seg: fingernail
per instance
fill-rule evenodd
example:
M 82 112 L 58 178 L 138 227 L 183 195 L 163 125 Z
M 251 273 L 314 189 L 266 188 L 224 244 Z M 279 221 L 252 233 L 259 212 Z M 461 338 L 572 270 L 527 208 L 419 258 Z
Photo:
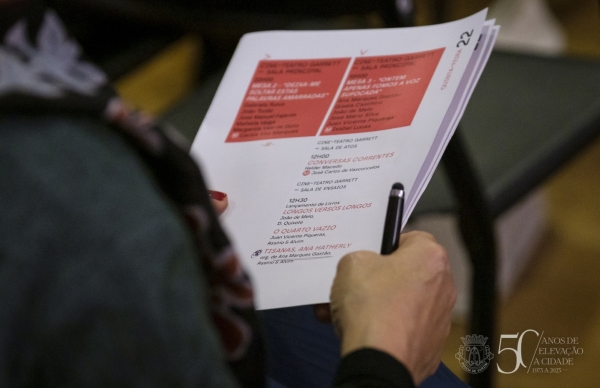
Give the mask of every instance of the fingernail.
M 226 194 L 222 192 L 211 190 L 209 190 L 209 194 L 211 198 L 215 200 L 220 201 L 224 200 L 227 195 L 228 194 Z

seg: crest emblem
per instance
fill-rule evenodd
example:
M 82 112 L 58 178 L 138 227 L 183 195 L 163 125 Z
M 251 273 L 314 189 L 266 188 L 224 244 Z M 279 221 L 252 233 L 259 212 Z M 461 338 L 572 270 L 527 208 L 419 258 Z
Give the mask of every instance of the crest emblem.
M 455 357 L 459 362 L 462 368 L 468 373 L 475 374 L 483 372 L 489 365 L 491 360 L 494 356 L 490 350 L 489 345 L 485 345 L 488 339 L 489 338 L 482 335 L 467 335 L 464 337 L 460 337 L 464 345 L 460 346 L 458 353 L 455 354 Z

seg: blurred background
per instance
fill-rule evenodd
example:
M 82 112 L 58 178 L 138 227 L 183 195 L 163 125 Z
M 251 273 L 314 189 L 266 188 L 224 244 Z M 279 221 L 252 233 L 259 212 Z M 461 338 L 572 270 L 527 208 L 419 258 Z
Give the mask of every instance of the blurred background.
M 166 7 L 158 2 L 118 1 L 56 1 L 65 8 L 64 13 L 77 27 L 74 31 L 88 54 L 107 69 L 122 96 L 138 107 L 159 115 L 167 114 L 192 95 L 226 64 L 241 34 L 249 30 L 288 28 L 319 28 L 322 22 L 337 28 L 380 27 L 386 22 L 367 6 L 357 6 L 360 12 L 347 12 L 343 1 L 285 2 L 298 5 L 286 8 L 283 2 L 265 1 L 259 3 L 282 10 L 277 16 L 260 14 L 260 6 L 233 1 L 196 4 L 190 1 L 172 2 Z M 597 387 L 600 376 L 600 280 L 600 142 L 596 141 L 532 195 L 531 206 L 505 227 L 508 231 L 520 222 L 518 217 L 538 220 L 529 245 L 520 253 L 518 269 L 508 274 L 510 284 L 502 293 L 498 315 L 497 334 L 515 334 L 531 329 L 559 337 L 577 337 L 584 353 L 576 357 L 574 364 L 559 374 L 534 374 L 522 369 L 512 374 L 501 374 L 496 371 L 495 361 L 506 371 L 514 368 L 514 354 L 508 351 L 498 356 L 496 348 L 491 350 L 496 356 L 492 363 L 497 387 Z M 422 0 L 415 3 L 415 20 L 417 25 L 428 25 L 440 20 L 450 21 L 467 16 L 486 7 L 491 7 L 491 15 L 503 27 L 496 47 L 541 55 L 566 55 L 600 61 L 600 13 L 597 0 L 458 0 L 448 1 Z M 468 333 L 465 304 L 468 299 L 468 271 L 460 247 L 451 250 L 457 282 L 463 293 L 455 314 L 455 322 L 444 353 L 444 362 L 462 378 L 466 378 L 455 356 L 462 344 L 461 337 Z M 424 228 L 432 227 L 440 240 L 453 244 L 452 221 L 437 229 L 434 224 L 421 224 Z M 245 12 L 228 12 L 224 4 L 234 8 L 238 7 Z M 322 7 L 317 17 L 306 10 Z M 305 12 L 310 16 L 298 23 L 298 15 Z M 362 1 L 350 1 L 349 10 Z M 102 18 L 110 20 L 108 29 Z M 196 129 L 200 126 L 198 122 L 190 124 Z

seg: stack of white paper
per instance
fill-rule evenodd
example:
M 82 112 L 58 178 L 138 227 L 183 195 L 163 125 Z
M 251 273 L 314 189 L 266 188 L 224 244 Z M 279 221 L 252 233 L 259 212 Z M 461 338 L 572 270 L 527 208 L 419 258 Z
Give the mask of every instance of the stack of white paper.
M 488 59 L 499 28 L 485 18 L 485 10 L 462 20 L 435 26 L 395 29 L 324 31 L 284 31 L 251 33 L 242 38 L 192 147 L 192 154 L 199 159 L 210 187 L 228 193 L 230 205 L 223 219 L 236 250 L 254 279 L 260 309 L 327 302 L 337 262 L 346 253 L 356 250 L 379 250 L 390 186 L 395 182 L 402 182 L 408 194 L 403 223 L 407 219 L 430 179 L 466 107 L 469 98 Z

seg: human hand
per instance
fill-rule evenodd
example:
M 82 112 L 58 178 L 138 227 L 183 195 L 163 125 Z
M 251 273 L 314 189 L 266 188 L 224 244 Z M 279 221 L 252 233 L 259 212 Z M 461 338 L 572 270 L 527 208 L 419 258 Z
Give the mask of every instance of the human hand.
M 228 199 L 227 194 L 217 191 L 209 190 L 209 196 L 210 194 L 212 204 L 214 208 L 218 215 L 221 215 L 227 209 L 228 205 Z
M 390 255 L 382 256 L 373 252 L 361 251 L 351 253 L 343 257 L 339 263 L 331 292 L 331 319 L 342 342 L 342 356 L 363 347 L 379 349 L 398 359 L 410 372 L 416 385 L 435 372 L 440 362 L 443 344 L 449 334 L 451 325 L 451 311 L 456 299 L 456 291 L 451 275 L 447 253 L 435 240 L 433 236 L 423 232 L 411 232 L 402 235 L 400 248 Z M 315 307 L 315 314 L 322 313 L 323 307 Z

